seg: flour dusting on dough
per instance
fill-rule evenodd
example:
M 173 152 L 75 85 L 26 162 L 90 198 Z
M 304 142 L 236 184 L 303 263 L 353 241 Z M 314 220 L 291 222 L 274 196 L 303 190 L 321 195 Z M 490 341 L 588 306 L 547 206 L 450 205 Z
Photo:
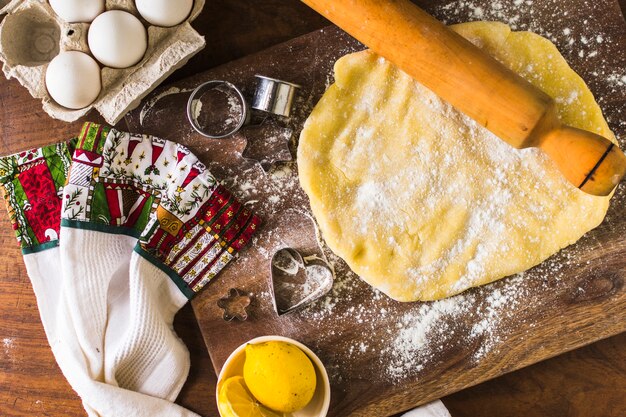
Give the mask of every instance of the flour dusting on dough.
M 552 162 L 538 149 L 515 149 L 439 98 L 435 94 L 369 50 L 342 57 L 335 65 L 336 83 L 327 91 L 310 116 L 301 135 L 298 150 L 299 176 L 325 240 L 366 282 L 398 301 L 437 300 L 530 268 L 576 240 L 601 222 L 608 207 L 608 199 L 585 194 L 568 183 Z M 472 23 L 453 27 L 458 33 L 473 41 L 555 99 L 559 116 L 567 124 L 614 138 L 588 88 L 566 63 L 552 43 L 534 34 L 512 31 L 506 25 L 497 23 Z

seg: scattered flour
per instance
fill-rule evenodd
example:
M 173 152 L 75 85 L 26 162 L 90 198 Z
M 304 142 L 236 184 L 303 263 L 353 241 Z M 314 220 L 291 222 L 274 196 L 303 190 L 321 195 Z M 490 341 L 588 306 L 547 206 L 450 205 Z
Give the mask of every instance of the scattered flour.
M 5 338 L 3 338 L 4 360 L 14 361 L 14 355 L 13 351 L 14 345 L 14 339 L 9 337 Z
M 227 130 L 231 129 L 235 126 L 241 122 L 243 111 L 242 103 L 239 97 L 235 96 L 228 91 L 228 116 L 223 122 L 222 130 Z
M 459 23 L 463 21 L 474 21 L 478 20 L 497 21 L 508 24 L 513 30 L 526 30 L 540 34 L 555 43 L 566 57 L 576 54 L 580 57 L 594 58 L 599 55 L 598 46 L 606 41 L 612 41 L 599 32 L 605 26 L 599 21 L 595 21 L 592 16 L 583 21 L 583 32 L 579 33 L 570 26 L 563 27 L 563 23 L 575 18 L 568 13 L 571 5 L 560 0 L 548 0 L 537 2 L 530 0 L 492 0 L 489 7 L 481 7 L 485 3 L 472 0 L 456 0 L 440 6 L 435 6 L 435 14 L 446 23 Z M 536 16 L 550 14 L 553 18 L 549 24 L 539 24 L 546 19 L 537 19 Z
M 5 351 L 10 350 L 13 348 L 14 344 L 14 339 L 10 338 L 4 338 L 3 341 L 3 346 L 5 350 Z
M 521 326 L 531 329 L 535 326 L 533 315 L 534 308 L 544 303 L 540 294 L 564 288 L 564 272 L 568 266 L 577 264 L 580 256 L 575 253 L 575 248 L 569 248 L 532 270 L 483 287 L 473 289 L 457 296 L 435 302 L 406 304 L 393 302 L 380 292 L 369 287 L 347 268 L 343 262 L 331 253 L 327 255 L 338 271 L 335 284 L 328 296 L 299 313 L 304 320 L 317 322 L 319 331 L 317 343 L 334 346 L 337 358 L 351 358 L 349 362 L 329 362 L 332 380 L 341 380 L 346 371 L 359 372 L 351 367 L 364 361 L 376 372 L 390 382 L 397 382 L 407 378 L 419 378 L 420 373 L 431 369 L 450 351 L 470 351 L 468 364 L 476 366 L 486 355 L 499 353 L 509 333 Z M 359 333 L 347 343 L 331 328 L 336 327 L 342 328 L 341 322 L 359 324 Z
M 590 246 L 584 243 L 567 248 L 528 272 L 437 302 L 404 304 L 391 301 L 383 294 L 364 283 L 337 257 L 325 247 L 325 254 L 336 271 L 336 280 L 329 294 L 295 316 L 306 322 L 313 322 L 318 330 L 312 347 L 323 347 L 326 365 L 332 380 L 336 382 L 359 374 L 358 366 L 367 366 L 392 383 L 408 378 L 419 379 L 422 373 L 432 372 L 449 351 L 468 352 L 468 366 L 477 365 L 482 360 L 503 350 L 509 334 L 522 328 L 531 331 L 536 324 L 535 311 L 550 312 L 551 306 L 546 304 L 545 295 L 570 291 L 568 269 L 580 266 L 583 257 L 578 248 Z M 489 7 L 472 0 L 457 0 L 434 8 L 435 15 L 450 24 L 470 20 L 497 20 L 508 24 L 515 30 L 530 30 L 545 36 L 556 44 L 568 60 L 594 60 L 594 68 L 581 74 L 593 89 L 621 94 L 626 84 L 626 73 L 609 65 L 596 65 L 607 58 L 603 50 L 614 41 L 602 31 L 603 23 L 591 17 L 582 25 L 571 26 L 565 2 L 550 0 L 536 4 L 531 0 L 493 0 Z M 252 205 L 266 219 L 279 212 L 288 201 L 295 207 L 308 211 L 308 202 L 301 195 L 294 162 L 275 165 L 266 176 L 259 167 L 230 172 L 225 183 L 238 197 Z M 315 103 L 318 91 L 296 97 L 293 116 L 289 127 L 298 132 Z M 374 208 L 380 204 L 384 184 L 368 184 L 357 193 L 360 204 Z M 268 261 L 280 244 L 280 238 L 264 232 L 254 239 L 273 241 L 271 246 L 254 244 Z M 550 6 L 555 19 L 549 25 L 539 26 L 536 16 L 540 7 Z M 323 89 L 332 84 L 332 62 L 328 62 L 327 69 Z M 255 295 L 266 302 L 271 300 L 271 293 L 264 291 Z M 614 198 L 623 203 L 626 193 L 622 186 Z M 573 103 L 578 95 L 572 94 L 558 99 Z M 357 322 L 359 327 L 348 335 L 337 329 L 350 329 Z M 610 100 L 598 96 L 599 104 L 610 104 Z M 608 222 L 621 213 L 617 212 L 606 217 Z M 626 124 L 626 120 L 616 120 L 614 124 Z M 294 154 L 295 144 L 292 138 L 291 147 Z M 527 73 L 532 73 L 534 68 L 526 68 Z M 494 181 L 502 180 L 496 174 Z

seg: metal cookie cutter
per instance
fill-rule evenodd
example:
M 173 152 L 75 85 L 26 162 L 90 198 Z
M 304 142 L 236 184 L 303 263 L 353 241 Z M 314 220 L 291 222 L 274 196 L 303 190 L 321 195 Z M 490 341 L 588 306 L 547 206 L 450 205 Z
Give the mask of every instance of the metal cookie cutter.
M 296 89 L 301 89 L 300 85 L 256 74 L 255 76 L 258 80 L 257 86 L 251 108 L 281 116 L 288 117 L 290 116 Z
M 290 247 L 285 247 L 275 252 L 271 260 L 270 269 L 271 286 L 270 287 L 275 311 L 280 315 L 287 314 L 305 307 L 322 298 L 332 289 L 334 278 L 332 270 L 325 261 L 315 256 L 304 258 L 300 252 Z
M 227 81 L 219 80 L 211 80 L 200 85 L 192 92 L 187 103 L 187 116 L 193 128 L 203 136 L 214 139 L 225 138 L 238 132 L 250 119 L 249 107 L 242 92 L 233 84 Z M 208 106 L 205 112 L 204 106 Z M 204 120 L 200 119 L 204 116 Z
M 192 126 L 197 132 L 206 137 L 216 139 L 224 138 L 239 132 L 242 128 L 250 123 L 252 114 L 249 105 L 240 89 L 230 82 L 221 80 L 212 80 L 199 85 L 191 94 L 187 103 L 187 116 Z M 284 117 L 289 117 L 293 104 L 296 89 L 302 88 L 299 85 L 260 75 L 256 75 L 258 81 L 253 99 L 251 108 L 265 113 L 261 120 L 250 126 L 259 126 L 267 119 L 268 113 Z
M 223 311 L 223 319 L 226 321 L 231 321 L 236 319 L 240 321 L 246 321 L 249 315 L 247 311 L 252 302 L 252 295 L 242 290 L 235 288 L 231 288 L 228 293 L 228 295 L 219 299 L 217 304 Z

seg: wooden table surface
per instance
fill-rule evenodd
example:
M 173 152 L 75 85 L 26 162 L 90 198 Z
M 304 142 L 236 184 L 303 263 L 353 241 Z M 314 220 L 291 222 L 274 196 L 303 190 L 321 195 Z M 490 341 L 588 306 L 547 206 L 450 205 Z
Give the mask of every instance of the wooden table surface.
M 560 416 L 595 417 L 623 416 L 626 412 L 626 334 L 621 334 L 452 395 L 443 399 L 453 417 L 472 416 Z M 35 299 L 6 215 L 0 215 L 0 314 L 0 416 L 85 416 L 80 401 L 64 379 L 54 361 L 40 322 Z M 322 27 L 329 23 L 295 0 L 214 0 L 208 2 L 203 13 L 194 25 L 207 39 L 207 48 L 172 76 L 171 80 L 182 78 Z M 0 155 L 61 139 L 45 137 L 46 123 L 53 123 L 38 106 L 35 112 L 18 112 L 14 103 L 36 103 L 17 82 L 0 78 Z M 204 416 L 217 416 L 214 394 L 216 380 L 208 354 L 189 304 L 176 316 L 175 327 L 191 351 L 192 371 L 177 402 Z M 622 10 L 626 10 L 626 0 L 620 0 Z

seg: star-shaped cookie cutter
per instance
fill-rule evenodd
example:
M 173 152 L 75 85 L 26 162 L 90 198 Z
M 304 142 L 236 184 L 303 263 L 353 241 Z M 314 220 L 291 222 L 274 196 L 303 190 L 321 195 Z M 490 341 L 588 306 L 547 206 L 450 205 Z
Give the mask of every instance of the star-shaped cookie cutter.
M 242 321 L 248 320 L 248 308 L 252 302 L 252 295 L 242 290 L 235 288 L 231 288 L 229 291 L 227 296 L 219 299 L 217 305 L 224 310 L 223 317 L 224 321 L 231 321 L 235 319 Z

